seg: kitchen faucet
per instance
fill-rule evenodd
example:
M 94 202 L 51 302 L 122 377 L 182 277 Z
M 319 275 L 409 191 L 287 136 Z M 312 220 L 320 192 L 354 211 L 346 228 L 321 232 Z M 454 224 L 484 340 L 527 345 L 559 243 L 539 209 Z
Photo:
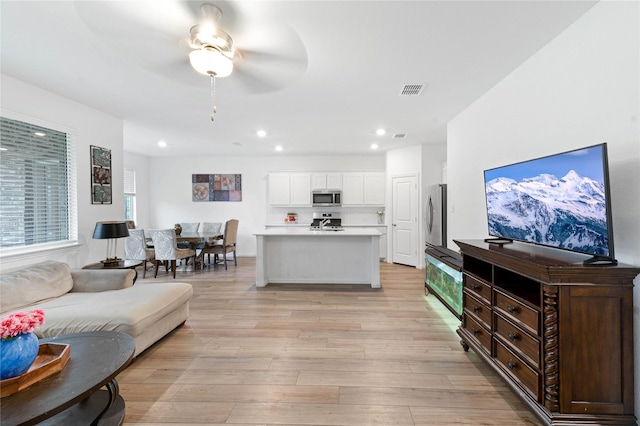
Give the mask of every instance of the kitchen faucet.
M 323 230 L 324 226 L 330 223 L 331 221 L 331 219 L 330 218 L 326 218 L 321 221 L 319 225 L 321 230 Z

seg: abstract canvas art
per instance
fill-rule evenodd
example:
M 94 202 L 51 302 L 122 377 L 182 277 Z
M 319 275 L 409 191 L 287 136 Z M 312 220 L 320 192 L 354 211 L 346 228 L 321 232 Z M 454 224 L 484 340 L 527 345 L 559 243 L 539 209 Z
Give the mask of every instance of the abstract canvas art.
M 192 174 L 192 201 L 196 202 L 217 201 L 242 201 L 242 193 L 241 174 Z
M 92 204 L 112 204 L 112 181 L 111 158 L 111 150 L 91 145 L 90 147 L 91 161 L 91 193 Z

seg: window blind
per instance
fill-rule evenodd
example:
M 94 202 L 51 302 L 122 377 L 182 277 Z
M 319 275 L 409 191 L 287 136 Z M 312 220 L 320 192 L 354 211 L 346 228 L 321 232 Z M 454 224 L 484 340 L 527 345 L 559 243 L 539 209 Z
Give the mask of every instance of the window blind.
M 71 178 L 75 178 L 70 162 L 70 155 L 74 150 L 66 133 L 0 116 L 0 248 L 10 248 L 70 240 L 75 235 L 75 230 L 71 230 L 74 214 L 71 210 L 75 205 L 75 194 L 71 194 L 74 184 Z
M 135 195 L 136 191 L 136 186 L 135 171 L 133 170 L 128 169 L 124 169 L 124 193 L 127 194 L 131 195 Z

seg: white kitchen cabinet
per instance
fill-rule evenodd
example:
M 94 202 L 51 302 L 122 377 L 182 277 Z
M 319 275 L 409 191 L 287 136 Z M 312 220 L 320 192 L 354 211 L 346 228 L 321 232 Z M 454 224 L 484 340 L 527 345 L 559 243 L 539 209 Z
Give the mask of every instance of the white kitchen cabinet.
M 342 189 L 342 173 L 312 173 L 311 178 L 311 186 L 312 190 L 335 189 Z
M 364 201 L 364 181 L 362 173 L 344 173 L 342 177 L 343 178 L 342 199 L 342 206 L 357 205 L 363 205 Z
M 290 205 L 291 198 L 290 193 L 290 173 L 270 173 L 268 177 L 268 199 L 270 205 L 282 206 L 286 206 Z
M 383 206 L 385 203 L 385 177 L 384 173 L 378 172 L 370 172 L 366 173 L 343 173 L 343 182 L 342 205 L 347 206 Z
M 291 201 L 290 205 L 295 206 L 311 206 L 311 188 L 310 173 L 292 173 L 290 176 L 290 187 Z
M 381 206 L 385 204 L 385 177 L 384 173 L 365 173 L 363 176 L 363 204 L 368 205 L 379 205 Z
M 311 206 L 311 188 L 310 173 L 270 173 L 268 177 L 268 185 L 269 183 L 268 194 L 269 204 L 273 206 Z
M 382 234 L 379 240 L 380 249 L 380 259 L 386 259 L 387 257 L 387 227 L 385 226 L 376 227 L 376 229 Z

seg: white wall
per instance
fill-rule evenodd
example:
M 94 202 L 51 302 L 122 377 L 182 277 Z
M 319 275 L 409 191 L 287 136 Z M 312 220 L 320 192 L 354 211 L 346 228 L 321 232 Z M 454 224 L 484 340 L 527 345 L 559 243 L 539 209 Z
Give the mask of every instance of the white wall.
M 2 89 L 0 97 L 3 115 L 12 118 L 58 129 L 73 134 L 76 142 L 77 160 L 78 247 L 74 249 L 51 250 L 27 255 L 11 256 L 3 255 L 0 264 L 3 269 L 11 269 L 46 260 L 57 260 L 69 263 L 73 267 L 79 267 L 106 257 L 106 242 L 91 239 L 96 221 L 123 220 L 123 149 L 123 124 L 121 120 L 47 91 L 24 83 L 7 75 L 1 74 L 0 79 Z M 113 205 L 91 205 L 90 170 L 90 144 L 111 149 L 113 176 Z M 119 243 L 119 255 L 123 256 L 123 245 Z
M 386 155 L 387 187 L 387 201 L 386 212 L 392 212 L 392 178 L 396 177 L 414 175 L 418 183 L 418 210 L 417 214 L 418 220 L 416 247 L 418 254 L 417 268 L 424 268 L 424 258 L 422 254 L 424 249 L 424 191 L 430 184 L 441 183 L 442 164 L 446 159 L 446 145 L 418 145 L 389 150 Z M 388 260 L 392 261 L 393 229 L 390 228 L 388 241 Z
M 592 8 L 580 19 L 448 124 L 448 145 L 449 233 L 450 239 L 486 238 L 487 231 L 482 170 L 498 166 L 604 142 L 608 143 L 616 258 L 623 263 L 640 265 L 640 218 L 639 9 L 638 2 L 602 1 Z M 634 290 L 635 364 L 635 411 L 640 414 L 640 280 L 636 277 Z
M 328 156 L 306 157 L 281 156 L 265 157 L 182 157 L 176 158 L 154 157 L 149 160 L 149 203 L 148 228 L 172 227 L 176 222 L 222 222 L 234 218 L 239 219 L 238 244 L 238 256 L 256 256 L 256 242 L 253 233 L 264 230 L 267 215 L 267 172 L 284 171 L 335 171 L 358 170 L 384 170 L 384 155 L 373 155 L 369 156 Z M 191 198 L 191 182 L 192 174 L 242 174 L 242 202 L 193 202 Z

